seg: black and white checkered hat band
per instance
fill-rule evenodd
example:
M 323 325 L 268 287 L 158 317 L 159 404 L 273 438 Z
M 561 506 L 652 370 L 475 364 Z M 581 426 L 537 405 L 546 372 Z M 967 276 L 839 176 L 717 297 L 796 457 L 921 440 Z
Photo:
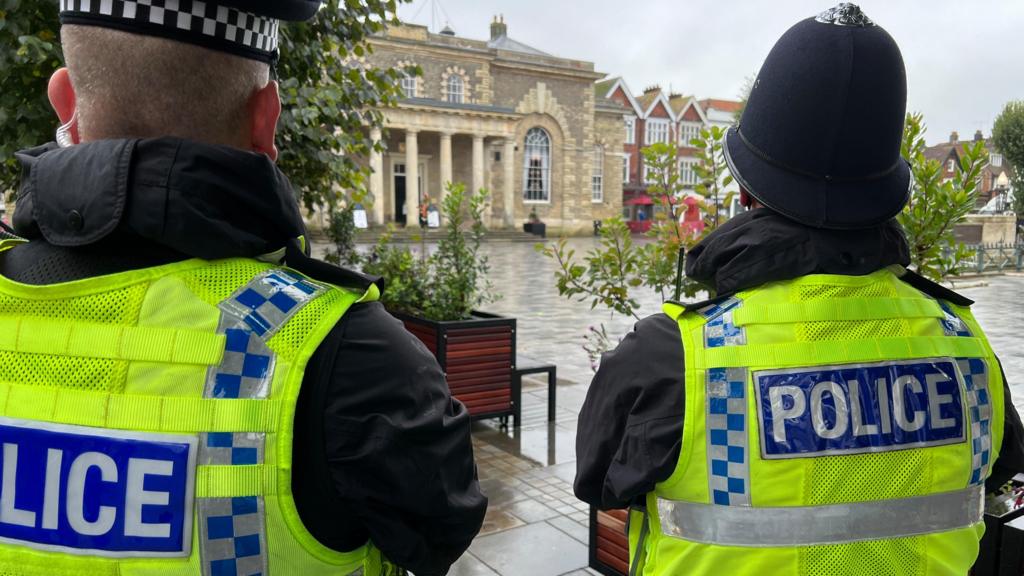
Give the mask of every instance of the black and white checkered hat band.
M 157 35 L 185 42 L 190 42 L 260 60 L 271 61 L 277 56 L 279 20 L 219 5 L 214 2 L 195 0 L 60 0 L 61 23 L 106 26 L 142 34 Z

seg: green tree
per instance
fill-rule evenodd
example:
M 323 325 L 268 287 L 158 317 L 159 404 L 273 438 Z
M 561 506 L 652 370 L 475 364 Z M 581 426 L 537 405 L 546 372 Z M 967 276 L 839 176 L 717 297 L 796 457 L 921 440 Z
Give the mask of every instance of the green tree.
M 16 189 L 20 178 L 20 168 L 14 156 L 15 151 L 53 140 L 58 121 L 48 102 L 46 91 L 48 81 L 53 72 L 63 65 L 63 56 L 58 39 L 58 3 L 52 0 L 0 0 L 0 93 L 0 194 Z
M 910 200 L 898 218 L 905 231 L 911 251 L 912 267 L 919 273 L 935 280 L 958 274 L 963 264 L 973 256 L 973 252 L 955 239 L 954 228 L 975 206 L 981 179 L 981 171 L 988 162 L 988 155 L 983 142 L 964 143 L 958 171 L 949 181 L 943 178 L 943 167 L 939 161 L 926 159 L 924 134 L 926 127 L 920 114 L 909 114 L 906 119 L 901 155 L 910 162 L 913 178 Z
M 1018 222 L 1024 220 L 1024 100 L 1008 102 L 994 123 L 993 134 L 996 149 L 1002 154 L 1013 168 L 1013 178 L 1011 185 L 1014 190 L 1014 200 L 1013 209 L 1017 216 Z
M 579 258 L 563 238 L 551 246 L 538 245 L 538 250 L 555 261 L 558 267 L 555 274 L 556 286 L 563 297 L 591 304 L 592 310 L 601 307 L 614 313 L 639 319 L 639 304 L 634 291 L 643 288 L 654 290 L 663 301 L 695 296 L 707 288 L 683 276 L 684 253 L 724 222 L 720 209 L 731 202 L 732 195 L 724 192 L 733 179 L 726 172 L 722 146 L 723 129 L 717 127 L 705 128 L 690 144 L 698 150 L 696 171 L 699 181 L 693 190 L 703 217 L 703 229 L 691 227 L 680 221 L 686 208 L 687 185 L 680 174 L 678 148 L 674 143 L 658 143 L 642 150 L 647 173 L 652 181 L 647 191 L 658 207 L 645 243 L 635 243 L 627 226 L 620 216 L 603 222 L 598 246 Z M 584 335 L 584 348 L 595 368 L 598 357 L 612 345 L 603 324 L 592 328 Z
M 381 127 L 384 121 L 381 109 L 394 105 L 400 95 L 400 79 L 406 70 L 374 68 L 366 65 L 365 58 L 373 49 L 365 40 L 392 24 L 397 24 L 397 5 L 408 0 L 327 0 L 315 18 L 308 23 L 289 23 L 281 28 L 281 58 L 277 66 L 283 107 L 279 128 L 280 167 L 289 178 L 307 208 L 319 206 L 333 209 L 347 191 L 352 202 L 369 203 L 365 190 L 370 168 L 358 163 L 358 159 L 368 157 L 374 145 L 370 138 L 368 127 Z

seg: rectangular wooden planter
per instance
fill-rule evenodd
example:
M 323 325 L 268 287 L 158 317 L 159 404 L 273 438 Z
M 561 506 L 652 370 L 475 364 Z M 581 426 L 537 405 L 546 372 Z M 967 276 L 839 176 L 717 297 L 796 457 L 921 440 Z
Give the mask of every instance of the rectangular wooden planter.
M 512 372 L 514 368 L 516 353 L 516 319 L 475 311 L 472 319 L 457 321 L 433 321 L 402 314 L 396 314 L 410 332 L 420 339 L 435 356 L 444 372 L 451 393 L 464 404 L 474 419 L 515 416 L 519 399 L 513 388 Z
M 606 576 L 626 576 L 629 571 L 629 545 L 626 527 L 628 511 L 624 509 L 619 510 L 601 511 L 591 507 L 590 518 L 589 559 L 589 567 Z

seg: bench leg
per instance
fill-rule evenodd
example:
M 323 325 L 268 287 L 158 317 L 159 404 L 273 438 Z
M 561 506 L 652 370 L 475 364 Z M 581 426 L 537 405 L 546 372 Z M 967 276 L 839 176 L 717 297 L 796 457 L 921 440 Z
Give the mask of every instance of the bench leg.
M 556 398 L 557 382 L 556 369 L 552 368 L 549 372 L 548 393 L 548 421 L 551 422 L 555 421 L 556 417 Z
M 512 408 L 513 428 L 519 428 L 521 424 L 522 398 L 521 392 L 522 388 L 522 376 L 514 373 L 512 380 L 511 396 L 512 404 Z

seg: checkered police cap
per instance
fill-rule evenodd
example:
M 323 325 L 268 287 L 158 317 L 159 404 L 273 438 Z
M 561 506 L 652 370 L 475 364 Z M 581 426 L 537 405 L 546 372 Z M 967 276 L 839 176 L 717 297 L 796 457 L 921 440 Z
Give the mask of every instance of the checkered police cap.
M 269 63 L 276 59 L 278 46 L 278 33 L 280 20 L 302 21 L 311 18 L 319 8 L 320 0 L 60 0 L 60 23 L 108 27 L 139 34 L 160 36 L 173 40 L 187 42 Z

